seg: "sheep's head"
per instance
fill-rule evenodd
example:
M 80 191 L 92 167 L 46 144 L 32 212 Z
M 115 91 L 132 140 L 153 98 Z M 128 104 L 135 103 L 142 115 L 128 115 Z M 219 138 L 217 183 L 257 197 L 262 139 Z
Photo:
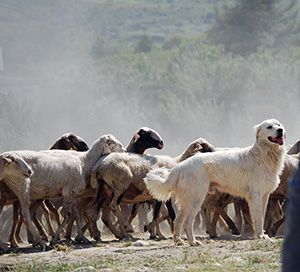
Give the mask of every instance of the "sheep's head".
M 200 138 L 196 140 L 189 145 L 188 150 L 191 156 L 197 153 L 198 152 L 204 153 L 207 152 L 214 152 L 215 150 L 214 146 L 208 143 L 205 139 L 201 138 Z
M 155 130 L 145 127 L 141 127 L 137 133 L 135 133 L 130 143 L 127 148 L 126 148 L 128 152 L 132 152 L 140 154 L 144 153 L 146 149 L 151 148 L 163 149 L 164 145 L 162 138 Z
M 1 155 L 0 156 L 1 162 L 4 167 L 3 170 L 3 176 L 13 176 L 17 177 L 28 178 L 32 175 L 32 171 L 29 165 L 20 157 L 15 154 L 11 153 L 5 153 Z
M 109 134 L 102 136 L 100 139 L 102 138 L 104 145 L 104 149 L 102 153 L 102 155 L 105 155 L 114 152 L 126 152 L 125 148 L 123 146 L 120 141 L 117 140 L 116 137 L 110 134 Z
M 86 151 L 89 149 L 87 145 L 82 138 L 72 133 L 68 133 L 63 135 L 49 148 L 52 149 L 73 150 L 78 151 Z

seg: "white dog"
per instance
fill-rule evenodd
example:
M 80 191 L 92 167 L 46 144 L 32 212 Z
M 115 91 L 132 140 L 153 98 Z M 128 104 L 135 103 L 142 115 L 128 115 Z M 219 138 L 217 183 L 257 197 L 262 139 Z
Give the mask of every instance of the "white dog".
M 173 237 L 175 244 L 183 244 L 180 237 L 183 224 L 191 246 L 202 244 L 195 239 L 193 232 L 193 223 L 196 215 L 200 209 L 209 189 L 215 188 L 222 191 L 244 198 L 248 203 L 252 219 L 256 238 L 268 238 L 263 233 L 263 223 L 268 199 L 270 194 L 275 190 L 279 183 L 279 175 L 283 166 L 283 159 L 285 152 L 284 140 L 287 136 L 284 128 L 276 119 L 269 119 L 254 127 L 256 135 L 256 140 L 253 146 L 211 153 L 206 153 L 198 154 L 176 165 L 170 172 L 166 169 L 162 168 L 158 168 L 150 171 L 147 175 L 144 180 L 148 189 L 153 196 L 159 200 L 166 201 L 173 194 L 180 210 L 178 215 L 175 220 Z

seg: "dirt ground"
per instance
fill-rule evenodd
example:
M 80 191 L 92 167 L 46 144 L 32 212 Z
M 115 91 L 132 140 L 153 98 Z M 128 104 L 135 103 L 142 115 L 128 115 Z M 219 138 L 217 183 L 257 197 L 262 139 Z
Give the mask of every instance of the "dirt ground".
M 117 240 L 111 235 L 102 235 L 102 242 L 97 244 L 93 242 L 89 245 L 81 245 L 75 244 L 69 247 L 59 245 L 53 249 L 44 252 L 39 248 L 33 248 L 27 243 L 23 243 L 14 253 L 4 254 L 0 256 L 0 271 L 174 271 L 200 271 L 204 270 L 209 271 L 233 271 L 280 271 L 280 254 L 282 239 L 278 238 L 269 241 L 263 240 L 254 240 L 247 235 L 235 236 L 225 232 L 216 239 L 209 239 L 205 233 L 199 233 L 196 238 L 202 240 L 202 246 L 196 247 L 190 247 L 187 242 L 185 246 L 174 246 L 170 234 L 167 239 L 161 240 L 148 240 L 148 234 L 140 233 L 135 233 L 133 240 L 121 241 Z

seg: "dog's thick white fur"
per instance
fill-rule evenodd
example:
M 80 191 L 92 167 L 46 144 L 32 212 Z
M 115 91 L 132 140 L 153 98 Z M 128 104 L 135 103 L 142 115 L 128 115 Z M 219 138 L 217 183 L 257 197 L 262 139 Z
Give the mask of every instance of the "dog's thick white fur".
M 268 199 L 270 194 L 275 190 L 279 183 L 279 175 L 283 166 L 283 159 L 285 152 L 284 140 L 287 136 L 284 127 L 276 119 L 269 119 L 254 127 L 256 136 L 256 140 L 253 146 L 211 153 L 204 153 L 198 154 L 176 165 L 171 171 L 161 168 L 154 169 L 149 172 L 144 180 L 148 189 L 153 196 L 159 200 L 165 201 L 173 195 L 179 208 L 179 212 L 174 223 L 174 231 L 173 236 L 175 244 L 183 244 L 180 236 L 183 225 L 188 239 L 191 245 L 199 245 L 201 243 L 195 239 L 193 232 L 193 223 L 196 215 L 200 209 L 209 189 L 213 188 L 244 198 L 248 203 L 252 219 L 256 238 L 268 238 L 263 233 L 263 223 Z

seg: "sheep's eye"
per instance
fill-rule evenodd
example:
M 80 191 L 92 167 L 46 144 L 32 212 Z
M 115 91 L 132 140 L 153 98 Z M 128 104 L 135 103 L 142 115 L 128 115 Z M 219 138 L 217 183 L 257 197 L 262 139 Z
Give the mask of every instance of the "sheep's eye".
M 268 126 L 267 129 L 272 129 L 272 126 Z

